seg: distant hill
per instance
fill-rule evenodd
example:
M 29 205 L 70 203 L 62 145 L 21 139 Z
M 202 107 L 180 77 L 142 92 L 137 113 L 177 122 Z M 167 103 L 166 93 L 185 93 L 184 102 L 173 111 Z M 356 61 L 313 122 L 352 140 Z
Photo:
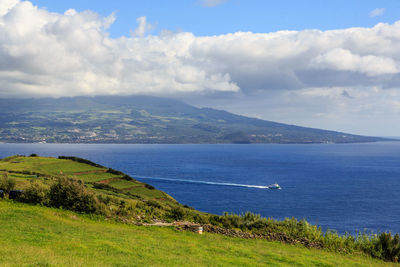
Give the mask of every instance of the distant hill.
M 387 140 L 383 138 L 361 136 L 338 132 L 295 126 L 237 115 L 225 111 L 208 108 L 198 108 L 176 100 L 146 96 L 100 96 L 92 97 L 25 99 L 0 99 L 0 142 L 36 142 L 59 143 L 287 143 L 338 143 L 371 142 Z

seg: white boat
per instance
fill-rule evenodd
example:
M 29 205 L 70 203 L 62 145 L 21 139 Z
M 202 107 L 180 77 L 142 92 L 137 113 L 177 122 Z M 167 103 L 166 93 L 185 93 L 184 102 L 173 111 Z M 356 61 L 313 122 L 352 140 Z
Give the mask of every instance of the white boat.
M 275 183 L 273 184 L 272 184 L 266 187 L 269 189 L 281 190 L 282 189 L 279 184 Z

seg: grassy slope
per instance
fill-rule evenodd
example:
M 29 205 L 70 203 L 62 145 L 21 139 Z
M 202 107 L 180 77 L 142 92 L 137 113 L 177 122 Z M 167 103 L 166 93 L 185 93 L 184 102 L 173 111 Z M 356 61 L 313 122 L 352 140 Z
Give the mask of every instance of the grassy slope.
M 284 266 L 392 266 L 392 264 L 375 260 L 362 256 L 348 256 L 311 249 L 260 240 L 249 240 L 234 238 L 211 234 L 200 235 L 189 232 L 178 232 L 170 228 L 144 227 L 127 225 L 105 221 L 99 218 L 78 215 L 72 212 L 5 201 L 0 201 L 0 266 L 49 266 L 53 265 L 62 266 L 233 266 L 259 266 L 263 265 Z
M 172 229 L 164 229 L 132 226 L 107 222 L 102 219 L 97 221 L 71 212 L 0 201 L 0 265 L 8 265 L 12 263 L 19 266 L 30 263 L 41 265 L 82 265 L 86 266 L 99 265 L 192 265 L 261 265 L 265 264 L 280 265 L 326 266 L 365 265 L 387 266 L 387 264 L 364 257 L 351 255 L 340 255 L 319 250 L 313 250 L 272 242 L 228 238 L 224 236 L 208 234 L 201 236 L 186 232 L 177 232 Z M 120 190 L 120 193 L 112 193 L 121 197 L 132 198 L 124 193 L 130 192 L 146 200 L 157 199 L 165 203 L 177 203 L 163 191 L 147 189 L 142 182 L 134 180 L 128 181 L 115 174 L 106 172 L 107 168 L 101 168 L 69 160 L 41 157 L 19 157 L 15 156 L 0 160 L 0 170 L 6 170 L 17 182 L 17 188 L 24 189 L 37 174 L 42 174 L 38 179 L 46 179 L 43 175 L 49 177 L 62 174 L 80 179 L 86 182 L 99 182 Z M 96 189 L 89 185 L 95 192 L 109 194 L 111 191 Z M 13 173 L 17 171 L 34 173 Z
M 0 170 L 24 172 L 22 171 L 29 171 L 50 176 L 58 175 L 62 174 L 79 179 L 85 182 L 98 182 L 110 185 L 110 186 L 121 190 L 125 193 L 129 192 L 133 194 L 138 195 L 146 199 L 170 199 L 172 198 L 165 193 L 158 190 L 151 190 L 145 187 L 144 183 L 134 180 L 127 181 L 127 180 L 121 178 L 121 175 L 117 175 L 106 172 L 106 168 L 95 167 L 90 165 L 69 160 L 46 157 L 12 157 L 0 160 Z M 12 173 L 8 176 L 15 178 L 19 189 L 22 189 L 29 184 L 29 180 L 33 176 L 26 174 Z

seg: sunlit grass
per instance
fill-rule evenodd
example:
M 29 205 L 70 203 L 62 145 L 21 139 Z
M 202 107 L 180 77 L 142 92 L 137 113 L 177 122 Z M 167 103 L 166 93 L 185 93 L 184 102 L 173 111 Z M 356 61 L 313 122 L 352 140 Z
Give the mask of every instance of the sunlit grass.
M 145 227 L 127 225 L 106 221 L 99 217 L 84 215 L 79 215 L 72 212 L 4 201 L 0 201 L 0 265 L 21 266 L 25 265 L 42 266 L 199 266 L 260 266 L 264 265 L 281 266 L 390 266 L 395 264 L 386 263 L 358 255 L 344 255 L 261 240 L 249 240 L 234 238 L 211 234 L 200 235 L 189 232 L 178 232 L 171 228 Z
M 109 185 L 115 188 L 120 189 L 129 188 L 135 186 L 143 186 L 143 184 L 137 183 L 138 182 L 134 183 L 132 182 L 134 181 L 130 181 L 122 179 L 117 179 L 119 180 L 114 180 L 109 183 Z
M 112 178 L 117 178 L 122 176 L 106 172 L 107 169 L 97 167 L 83 163 L 65 159 L 60 159 L 48 157 L 26 157 L 14 156 L 1 160 L 0 161 L 0 170 L 14 171 L 19 172 L 28 172 L 38 173 L 49 176 L 65 175 L 76 178 L 88 183 L 98 182 Z M 117 179 L 119 180 L 107 182 L 108 185 L 118 190 L 125 189 L 125 193 L 129 192 L 135 195 L 138 195 L 144 198 L 165 198 L 166 194 L 158 190 L 151 190 L 145 187 L 144 184 L 135 180 Z M 9 173 L 9 176 L 16 179 L 18 189 L 23 189 L 30 184 L 27 178 L 33 178 L 37 175 L 18 173 Z

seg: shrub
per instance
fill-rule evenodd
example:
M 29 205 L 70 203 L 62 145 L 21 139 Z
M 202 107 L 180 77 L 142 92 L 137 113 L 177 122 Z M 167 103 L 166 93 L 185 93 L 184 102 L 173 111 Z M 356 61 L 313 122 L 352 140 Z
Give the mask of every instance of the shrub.
M 0 189 L 4 191 L 5 193 L 9 194 L 9 192 L 15 188 L 16 183 L 15 179 L 11 178 L 9 178 L 7 173 L 3 173 L 3 174 L 0 178 Z
M 209 218 L 210 225 L 211 224 L 216 226 L 220 226 L 222 225 L 221 222 L 223 217 L 221 216 L 215 215 L 211 215 Z
M 148 189 L 153 190 L 156 188 L 153 186 L 145 183 L 144 186 Z
M 208 224 L 209 222 L 208 218 L 207 217 L 207 216 L 196 214 L 193 217 L 194 222 L 201 224 Z
M 19 199 L 21 201 L 27 203 L 46 205 L 50 204 L 49 203 L 49 189 L 42 184 L 37 181 L 33 180 L 31 180 L 30 186 L 23 192 Z
M 145 203 L 147 203 L 147 205 L 155 208 L 161 209 L 162 207 L 162 206 L 158 201 L 154 200 L 149 200 Z
M 119 175 L 126 175 L 122 172 L 111 168 L 108 168 L 107 172 L 112 174 Z
M 398 262 L 400 257 L 400 241 L 399 234 L 397 234 L 393 237 L 390 233 L 381 233 L 378 237 L 378 239 L 375 246 L 375 252 L 377 252 L 379 257 L 387 261 L 389 261 Z
M 133 178 L 128 175 L 124 174 L 126 175 L 123 175 L 122 179 L 129 181 L 135 180 Z
M 378 235 L 370 233 L 368 233 L 364 231 L 365 232 L 358 232 L 355 237 L 355 249 L 362 251 L 376 258 L 380 258 L 380 254 L 375 251 L 375 247 L 377 242 L 378 242 Z
M 111 197 L 107 195 L 108 196 L 101 195 L 99 195 L 97 196 L 98 200 L 106 205 L 110 204 L 111 200 Z
M 34 153 L 29 156 L 30 157 L 39 157 L 37 156 L 39 155 Z
M 174 207 L 171 209 L 170 216 L 171 218 L 177 221 L 183 220 L 185 216 L 185 211 L 180 207 Z
M 76 212 L 94 213 L 98 211 L 98 200 L 92 193 L 87 190 L 82 181 L 70 178 L 64 177 L 59 177 L 56 183 L 55 183 L 50 187 L 49 198 L 49 204 L 50 206 L 59 208 L 60 207 L 71 210 L 78 211 Z

